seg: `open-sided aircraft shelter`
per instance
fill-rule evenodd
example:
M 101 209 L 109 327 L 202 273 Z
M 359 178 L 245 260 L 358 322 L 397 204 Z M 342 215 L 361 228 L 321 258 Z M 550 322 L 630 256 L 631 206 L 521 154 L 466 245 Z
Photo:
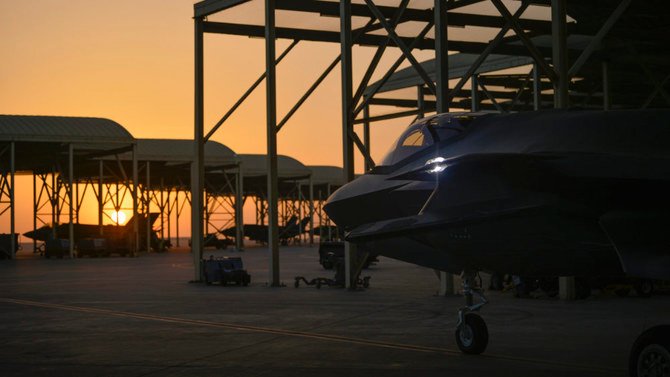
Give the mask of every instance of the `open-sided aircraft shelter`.
M 666 40 L 670 18 L 670 5 L 662 1 L 636 1 L 526 0 L 522 1 L 482 0 L 207 0 L 194 4 L 195 48 L 195 116 L 194 135 L 198 157 L 192 188 L 201 192 L 204 170 L 202 154 L 204 144 L 262 81 L 266 81 L 267 148 L 269 235 L 271 254 L 270 283 L 280 285 L 277 230 L 278 189 L 276 135 L 329 73 L 340 64 L 341 90 L 343 177 L 346 182 L 354 179 L 354 144 L 366 161 L 366 169 L 375 166 L 369 152 L 369 122 L 434 111 L 440 113 L 456 108 L 493 108 L 498 111 L 567 107 L 573 105 L 627 108 L 668 106 L 670 102 L 667 87 L 670 76 L 670 62 Z M 203 89 L 204 84 L 203 65 L 204 61 L 203 38 L 204 33 L 213 33 L 266 38 L 266 70 L 241 98 L 205 135 Z M 338 42 L 341 52 L 282 120 L 278 120 L 276 108 L 276 66 L 300 41 Z M 417 88 L 410 97 L 379 96 L 379 92 L 406 61 L 417 76 L 400 86 Z M 357 86 L 353 82 L 353 45 L 373 47 L 375 53 Z M 529 63 L 526 73 L 490 72 L 487 67 L 500 59 L 509 66 L 511 61 L 520 58 Z M 376 73 L 379 63 L 389 47 L 400 49 L 402 54 L 386 72 Z M 353 286 L 356 257 L 352 245 L 346 245 L 347 285 Z M 415 49 L 435 51 L 434 62 L 421 65 L 412 53 Z M 397 113 L 371 114 L 372 104 L 407 108 Z M 293 40 L 288 48 L 277 57 L 275 43 L 278 38 Z M 202 214 L 193 207 L 194 235 L 202 228 Z M 363 137 L 359 137 L 353 127 L 363 123 Z M 382 77 L 370 86 L 373 75 Z M 545 15 L 537 17 L 543 6 Z M 450 78 L 459 80 L 450 86 Z M 463 90 L 469 82 L 470 90 Z

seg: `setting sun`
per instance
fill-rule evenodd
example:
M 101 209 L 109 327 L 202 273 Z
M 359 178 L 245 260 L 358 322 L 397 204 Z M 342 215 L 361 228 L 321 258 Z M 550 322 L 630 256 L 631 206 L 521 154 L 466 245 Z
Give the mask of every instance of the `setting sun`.
M 122 211 L 115 211 L 111 213 L 111 218 L 114 223 L 118 223 L 120 225 L 126 224 L 125 223 L 127 219 L 126 214 Z

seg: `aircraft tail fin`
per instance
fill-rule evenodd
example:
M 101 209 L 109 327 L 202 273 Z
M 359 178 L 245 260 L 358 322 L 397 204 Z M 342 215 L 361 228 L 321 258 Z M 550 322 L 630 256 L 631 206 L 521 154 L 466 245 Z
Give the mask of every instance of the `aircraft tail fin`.
M 130 218 L 124 226 L 129 228 L 133 226 L 134 221 L 139 221 L 139 224 L 144 224 L 146 220 L 146 216 L 142 214 L 138 214 L 137 216 L 134 216 Z M 153 225 L 153 223 L 157 220 L 161 213 L 153 212 L 149 214 L 149 223 Z
M 298 217 L 294 215 L 287 220 L 284 226 L 286 228 L 288 228 L 294 226 L 298 224 Z
M 300 232 L 304 232 L 311 219 L 311 216 L 305 216 L 300 222 Z

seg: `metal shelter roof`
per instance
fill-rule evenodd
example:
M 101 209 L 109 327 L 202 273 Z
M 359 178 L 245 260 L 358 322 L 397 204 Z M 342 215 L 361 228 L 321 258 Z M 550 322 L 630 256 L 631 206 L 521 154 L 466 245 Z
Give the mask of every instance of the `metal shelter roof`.
M 614 108 L 670 107 L 670 49 L 667 43 L 670 21 L 670 3 L 662 0 L 636 1 L 584 0 L 565 0 L 568 18 L 566 27 L 569 76 L 574 77 L 569 86 L 570 101 L 573 106 L 588 107 L 603 107 L 603 62 L 607 62 L 609 99 Z M 340 43 L 339 2 L 334 0 L 277 0 L 275 36 L 279 39 Z M 497 32 L 509 22 L 491 1 L 479 0 L 454 0 L 447 4 L 448 50 L 465 54 L 480 54 L 488 48 Z M 491 49 L 491 54 L 520 57 L 540 56 L 545 61 L 552 58 L 553 46 L 550 0 L 528 0 L 529 7 L 518 17 L 518 27 L 525 34 L 522 38 L 510 29 L 500 43 Z M 207 16 L 204 32 L 264 38 L 264 2 L 245 0 L 207 0 L 194 4 L 195 17 Z M 431 29 L 420 37 L 422 29 L 434 19 L 432 0 L 411 0 L 399 18 L 394 31 L 402 42 L 416 50 L 435 49 L 435 32 Z M 515 110 L 532 109 L 531 81 L 526 73 L 482 78 L 481 84 L 495 87 L 488 90 L 502 104 L 516 104 Z M 379 24 L 367 25 L 375 16 L 363 0 L 353 0 L 351 10 L 354 45 L 376 47 L 385 44 L 390 47 L 398 47 L 398 42 L 388 38 L 385 30 Z M 398 15 L 400 0 L 373 0 L 379 11 L 389 21 Z M 542 80 L 542 106 L 551 108 L 553 85 L 548 81 Z M 462 91 L 454 95 L 452 107 L 469 108 L 468 92 Z M 502 0 L 510 15 L 523 5 L 521 1 Z M 402 84 L 393 80 L 404 81 L 400 72 L 388 84 L 388 90 L 417 81 L 409 80 Z M 448 65 L 460 65 L 459 59 L 466 57 L 451 54 Z M 483 109 L 494 109 L 490 100 L 484 98 Z M 534 52 L 524 45 L 523 38 L 532 42 Z M 480 69 L 480 72 L 492 72 L 496 69 L 492 64 L 489 69 Z M 389 104 L 383 97 L 379 103 L 371 100 L 371 104 Z M 458 77 L 455 69 L 450 78 Z
M 0 141 L 40 142 L 57 143 L 89 143 L 112 144 L 127 144 L 135 142 L 133 136 L 119 124 L 109 119 L 84 117 L 40 116 L 16 115 L 0 115 Z
M 532 58 L 526 57 L 501 55 L 491 54 L 486 60 L 474 73 L 479 73 L 490 72 L 532 64 Z M 424 84 L 423 80 L 417 73 L 413 67 L 408 67 L 394 73 L 378 91 L 380 93 Z M 475 54 L 460 53 L 449 56 L 449 79 L 459 78 L 465 74 L 472 64 L 479 56 Z M 422 66 L 431 79 L 435 80 L 436 75 L 435 66 L 435 60 L 432 59 L 421 63 Z M 376 82 L 366 88 L 366 93 L 369 93 L 372 88 L 380 83 Z
M 181 139 L 137 139 L 137 157 L 139 161 L 146 161 L 172 163 L 181 163 L 193 161 L 194 155 L 194 151 L 193 140 Z M 209 140 L 205 145 L 205 163 L 207 167 L 222 166 L 229 166 L 236 165 L 238 161 L 237 155 L 228 147 L 218 142 Z M 130 157 L 128 155 L 123 157 Z
M 326 185 L 330 184 L 333 190 L 345 184 L 343 169 L 341 167 L 331 166 L 308 166 L 312 173 L 311 175 L 312 183 L 315 186 Z
M 300 179 L 310 176 L 311 170 L 307 167 L 297 160 L 291 157 L 283 155 L 278 155 L 278 175 L 279 179 Z M 238 156 L 242 165 L 243 177 L 265 177 L 267 174 L 267 156 L 259 154 L 240 154 Z
M 102 156 L 125 152 L 131 150 L 135 140 L 130 133 L 117 123 L 108 119 L 84 117 L 44 116 L 13 115 L 0 115 L 0 143 L 6 144 L 15 142 L 15 166 L 17 171 L 48 172 L 57 168 L 62 171 L 67 167 L 69 145 L 73 145 L 73 152 L 76 167 L 82 166 L 84 160 Z M 0 163 L 0 169 L 4 171 L 9 170 L 9 158 L 3 158 Z

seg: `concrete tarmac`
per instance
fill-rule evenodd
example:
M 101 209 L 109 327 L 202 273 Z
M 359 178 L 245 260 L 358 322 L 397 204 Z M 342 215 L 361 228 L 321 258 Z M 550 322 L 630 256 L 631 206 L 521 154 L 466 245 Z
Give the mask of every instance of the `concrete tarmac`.
M 281 277 L 287 288 L 268 288 L 268 250 L 257 246 L 242 252 L 205 250 L 205 256 L 241 255 L 253 279 L 249 287 L 207 285 L 188 282 L 194 277 L 190 252 L 174 251 L 163 254 L 143 254 L 136 258 L 100 258 L 58 259 L 24 258 L 0 263 L 0 376 L 315 376 L 591 376 L 627 376 L 627 355 L 637 335 L 651 325 L 670 322 L 670 295 L 645 298 L 601 294 L 585 300 L 567 302 L 554 299 L 515 299 L 511 292 L 488 292 L 491 303 L 481 311 L 490 331 L 489 347 L 483 356 L 469 356 L 459 353 L 453 336 L 457 309 L 465 303 L 462 297 L 437 297 L 438 280 L 432 270 L 385 258 L 362 274 L 372 276 L 370 289 L 353 292 L 335 288 L 293 287 L 293 276 L 332 277 L 333 273 L 320 268 L 316 247 L 295 246 L 281 248 Z

